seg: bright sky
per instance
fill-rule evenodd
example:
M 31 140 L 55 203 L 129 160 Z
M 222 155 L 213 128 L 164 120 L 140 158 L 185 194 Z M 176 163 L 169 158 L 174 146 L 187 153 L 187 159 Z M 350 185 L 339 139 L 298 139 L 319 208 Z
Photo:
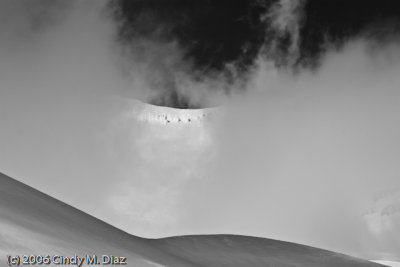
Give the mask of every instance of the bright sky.
M 400 193 L 399 164 L 400 152 L 400 90 L 400 52 L 398 44 L 394 42 L 376 49 L 363 40 L 352 40 L 343 50 L 327 53 L 320 69 L 314 73 L 304 72 L 297 76 L 279 73 L 261 58 L 245 92 L 229 97 L 222 95 L 198 95 L 194 88 L 207 88 L 220 85 L 224 81 L 210 80 L 198 84 L 183 76 L 182 80 L 192 97 L 218 97 L 224 100 L 224 115 L 197 125 L 162 125 L 139 121 L 134 116 L 144 107 L 132 98 L 150 94 L 144 78 L 153 75 L 132 62 L 132 79 L 127 79 L 119 70 L 120 56 L 113 41 L 114 25 L 100 10 L 101 4 L 78 4 L 74 7 L 57 9 L 56 19 L 49 15 L 52 25 L 32 27 L 35 10 L 27 10 L 23 2 L 2 1 L 0 10 L 7 23 L 0 24 L 0 171 L 135 235 L 150 237 L 185 234 L 222 233 L 254 235 L 302 243 L 371 258 L 378 258 L 382 255 L 400 257 L 399 219 Z

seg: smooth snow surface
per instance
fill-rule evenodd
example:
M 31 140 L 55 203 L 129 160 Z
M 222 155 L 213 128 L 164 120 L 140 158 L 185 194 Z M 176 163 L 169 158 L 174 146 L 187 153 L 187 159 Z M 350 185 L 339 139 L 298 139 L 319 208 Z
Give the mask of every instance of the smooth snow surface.
M 306 246 L 285 242 L 261 238 L 227 235 L 193 236 L 185 236 L 160 239 L 147 239 L 133 236 L 34 189 L 4 175 L 0 174 L 0 266 L 6 266 L 5 255 L 28 254 L 52 255 L 56 254 L 69 257 L 74 255 L 83 256 L 87 254 L 110 255 L 127 257 L 127 266 L 144 267 L 196 267 L 219 267 L 223 266 L 238 267 L 250 267 L 254 266 L 265 267 L 287 267 L 292 266 L 317 267 L 330 266 L 341 267 L 345 266 L 364 267 L 372 267 L 381 265 L 339 254 Z
M 372 261 L 374 262 L 385 265 L 385 266 L 394 267 L 400 267 L 400 262 L 390 261 L 376 260 Z

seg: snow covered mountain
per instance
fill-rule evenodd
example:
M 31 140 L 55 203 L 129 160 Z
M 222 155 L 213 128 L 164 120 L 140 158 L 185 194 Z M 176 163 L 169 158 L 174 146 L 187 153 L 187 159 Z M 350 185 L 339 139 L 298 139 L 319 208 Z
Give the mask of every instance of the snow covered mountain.
M 208 120 L 212 120 L 222 113 L 222 108 L 215 108 L 193 109 L 178 109 L 148 104 L 137 101 L 134 106 L 135 106 L 134 113 L 135 117 L 140 121 L 145 122 L 152 124 L 177 125 L 195 125 Z
M 400 262 L 388 261 L 373 261 L 375 262 L 386 266 L 395 267 L 400 267 Z
M 0 173 L 0 266 L 8 266 L 7 262 L 8 256 L 36 255 L 49 256 L 54 263 L 64 257 L 68 260 L 77 259 L 82 261 L 83 266 L 87 265 L 88 257 L 98 256 L 99 264 L 111 258 L 126 259 L 127 266 L 144 267 L 219 267 L 223 266 L 240 267 L 246 266 L 279 267 L 299 266 L 316 267 L 330 266 L 377 267 L 382 265 L 319 249 L 297 244 L 261 238 L 227 235 L 193 236 L 186 236 L 157 239 L 146 239 L 131 235 L 30 187 Z

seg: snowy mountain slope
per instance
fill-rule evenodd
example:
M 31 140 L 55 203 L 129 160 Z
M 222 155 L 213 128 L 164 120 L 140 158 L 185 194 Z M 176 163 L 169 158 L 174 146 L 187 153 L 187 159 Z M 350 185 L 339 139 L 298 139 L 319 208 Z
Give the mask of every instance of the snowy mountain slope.
M 121 257 L 127 257 L 127 266 L 144 267 L 157 266 L 166 267 L 195 266 L 199 267 L 228 266 L 236 267 L 251 266 L 275 267 L 294 266 L 320 267 L 325 266 L 360 266 L 372 267 L 381 265 L 318 249 L 291 243 L 259 238 L 240 236 L 219 235 L 209 236 L 187 236 L 158 239 L 145 239 L 131 235 L 17 181 L 4 175 L 0 174 L 0 266 L 6 266 L 5 255 L 28 254 L 55 255 L 72 256 L 76 254 L 81 257 L 87 254 L 110 255 Z
M 75 254 L 79 255 L 94 254 L 100 255 L 109 254 L 128 258 L 128 266 L 153 267 L 161 261 L 166 264 L 173 264 L 173 266 L 193 266 L 188 263 L 149 246 L 145 239 L 130 235 L 74 208 L 4 175 L 0 175 L 0 266 L 6 266 L 4 259 L 7 254 L 31 254 L 52 255 L 56 254 L 70 256 Z
M 141 101 L 136 101 L 134 105 L 134 116 L 140 121 L 149 123 L 153 124 L 176 125 L 195 125 L 206 121 L 214 118 L 222 113 L 222 108 L 215 108 L 193 109 L 179 109 L 153 105 L 140 102 Z
M 226 235 L 204 235 L 202 236 L 185 236 L 160 239 L 156 241 L 156 246 L 182 258 L 195 262 L 201 266 L 213 267 L 228 266 L 252 266 L 256 267 L 295 266 L 319 267 L 324 266 L 340 267 L 347 266 L 360 266 L 368 267 L 377 266 L 376 264 L 344 255 L 323 250 L 307 246 L 294 244 L 289 242 L 260 238 L 244 236 Z
M 396 267 L 400 267 L 400 262 L 388 261 L 372 261 L 374 262 L 385 265 L 385 266 Z

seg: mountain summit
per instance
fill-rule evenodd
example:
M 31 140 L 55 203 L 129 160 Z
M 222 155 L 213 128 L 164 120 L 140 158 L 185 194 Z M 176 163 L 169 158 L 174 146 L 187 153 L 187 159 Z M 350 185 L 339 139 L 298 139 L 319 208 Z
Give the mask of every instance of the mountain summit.
M 6 255 L 12 255 L 36 254 L 51 257 L 53 261 L 80 259 L 83 263 L 97 255 L 98 262 L 125 259 L 127 266 L 144 267 L 219 267 L 223 266 L 238 267 L 273 267 L 303 266 L 308 267 L 377 267 L 382 265 L 340 254 L 307 246 L 281 241 L 246 236 L 224 235 L 183 236 L 157 239 L 147 239 L 131 235 L 62 202 L 0 173 L 0 266 L 8 266 Z

